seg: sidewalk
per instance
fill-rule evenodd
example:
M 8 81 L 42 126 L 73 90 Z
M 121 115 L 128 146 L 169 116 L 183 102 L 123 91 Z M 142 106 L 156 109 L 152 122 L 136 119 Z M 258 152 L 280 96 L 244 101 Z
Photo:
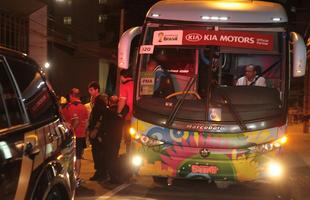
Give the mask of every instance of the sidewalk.
M 285 147 L 287 149 L 294 152 L 300 156 L 309 167 L 310 165 L 310 134 L 307 134 L 303 133 L 303 125 L 301 122 L 300 124 L 290 125 L 287 130 L 288 141 Z
M 89 197 L 95 198 L 99 198 L 114 189 L 120 186 L 116 184 L 112 184 L 106 181 L 100 182 L 94 181 L 90 181 L 89 178 L 93 176 L 94 172 L 94 165 L 92 157 L 91 148 L 91 146 L 87 148 L 84 151 L 81 167 L 81 174 L 80 174 L 82 181 L 83 179 L 81 186 L 76 189 L 76 197 L 75 199 L 83 200 L 84 199 L 89 199 Z M 125 146 L 122 142 L 119 154 L 121 154 L 125 153 Z

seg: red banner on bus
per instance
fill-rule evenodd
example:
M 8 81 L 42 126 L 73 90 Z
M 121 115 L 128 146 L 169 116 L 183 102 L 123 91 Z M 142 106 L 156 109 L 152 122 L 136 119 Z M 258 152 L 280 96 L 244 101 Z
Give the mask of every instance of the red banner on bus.
M 255 49 L 268 50 L 273 50 L 274 38 L 272 34 L 265 34 L 246 32 L 224 31 L 219 31 L 197 30 L 184 30 L 183 32 L 182 45 L 209 45 L 224 46 L 235 47 Z

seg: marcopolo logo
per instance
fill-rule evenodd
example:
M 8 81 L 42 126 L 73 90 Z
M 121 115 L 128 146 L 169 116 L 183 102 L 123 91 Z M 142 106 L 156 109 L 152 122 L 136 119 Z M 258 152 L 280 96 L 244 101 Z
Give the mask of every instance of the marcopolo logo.
M 197 42 L 202 40 L 203 36 L 201 34 L 197 33 L 190 33 L 186 35 L 185 38 L 187 41 L 192 42 Z

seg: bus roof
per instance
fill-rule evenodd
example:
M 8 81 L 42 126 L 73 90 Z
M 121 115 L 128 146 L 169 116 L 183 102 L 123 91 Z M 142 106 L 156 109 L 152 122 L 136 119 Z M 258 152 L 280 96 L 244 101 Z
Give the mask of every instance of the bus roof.
M 234 0 L 236 1 L 228 0 L 224 1 L 208 0 L 165 0 L 157 3 L 151 7 L 147 14 L 147 18 L 169 20 L 187 21 L 196 22 L 210 22 L 233 23 L 280 23 L 287 22 L 287 17 L 285 9 L 280 4 L 276 3 L 260 1 L 244 0 Z

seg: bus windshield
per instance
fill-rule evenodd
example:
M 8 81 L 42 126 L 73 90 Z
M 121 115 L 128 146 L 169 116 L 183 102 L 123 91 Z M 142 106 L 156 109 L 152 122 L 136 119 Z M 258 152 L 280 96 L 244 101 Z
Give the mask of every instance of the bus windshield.
M 250 121 L 256 121 L 274 118 L 283 115 L 285 104 L 282 97 L 286 94 L 285 73 L 285 50 L 283 46 L 282 32 L 271 32 L 263 31 L 259 33 L 251 31 L 218 31 L 203 29 L 199 27 L 157 27 L 151 26 L 146 29 L 139 59 L 136 94 L 136 108 L 150 114 L 158 114 L 166 118 L 166 126 L 177 120 L 224 123 L 238 123 L 241 129 L 246 129 L 244 123 Z M 151 48 L 144 52 L 143 48 Z

